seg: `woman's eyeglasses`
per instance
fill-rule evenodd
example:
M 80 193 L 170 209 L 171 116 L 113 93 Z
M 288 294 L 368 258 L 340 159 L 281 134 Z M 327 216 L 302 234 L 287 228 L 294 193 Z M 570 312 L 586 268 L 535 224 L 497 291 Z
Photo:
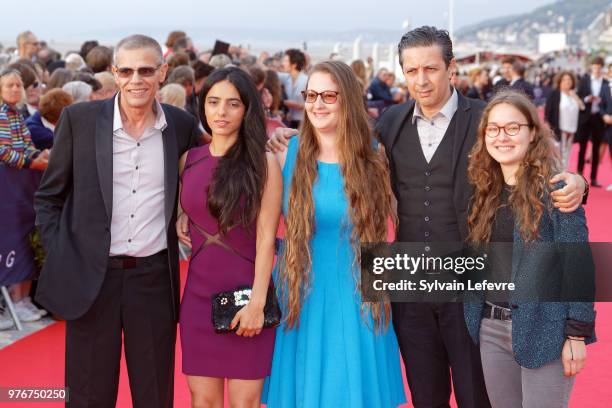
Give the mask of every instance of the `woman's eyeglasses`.
M 501 126 L 494 124 L 488 124 L 485 129 L 485 133 L 487 137 L 492 138 L 496 138 L 500 134 L 501 130 L 504 130 L 504 133 L 509 136 L 515 136 L 519 133 L 521 128 L 525 126 L 526 127 L 531 128 L 532 126 L 528 124 L 524 124 L 511 122 L 503 126 Z
M 133 76 L 136 71 L 140 77 L 152 77 L 161 66 L 159 65 L 155 67 L 148 66 L 140 67 L 136 69 L 127 67 L 116 67 L 116 71 L 119 77 L 124 79 L 129 78 Z
M 335 91 L 328 91 L 316 92 L 312 90 L 305 90 L 307 91 L 302 91 L 302 95 L 306 103 L 314 103 L 317 99 L 320 94 L 323 103 L 328 104 L 332 104 L 336 103 L 339 92 Z

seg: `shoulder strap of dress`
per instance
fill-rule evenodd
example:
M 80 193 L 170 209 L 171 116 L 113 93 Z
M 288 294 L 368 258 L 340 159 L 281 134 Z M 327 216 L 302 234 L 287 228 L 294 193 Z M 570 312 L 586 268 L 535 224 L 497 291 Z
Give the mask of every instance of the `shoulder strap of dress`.
M 287 154 L 285 159 L 285 163 L 283 169 L 283 177 L 291 176 L 296 162 L 299 145 L 299 136 L 295 136 L 289 139 Z

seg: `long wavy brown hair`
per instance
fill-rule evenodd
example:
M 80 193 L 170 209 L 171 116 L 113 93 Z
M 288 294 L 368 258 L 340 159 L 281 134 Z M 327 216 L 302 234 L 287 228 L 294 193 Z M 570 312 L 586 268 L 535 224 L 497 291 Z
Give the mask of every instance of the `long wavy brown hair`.
M 479 243 L 489 242 L 495 213 L 501 204 L 500 197 L 505 184 L 500 164 L 491 157 L 486 148 L 485 133 L 489 115 L 493 108 L 501 104 L 508 104 L 520 111 L 527 120 L 534 137 L 516 174 L 516 184 L 512 190 L 508 202 L 518 225 L 521 238 L 527 243 L 539 238 L 539 224 L 544 211 L 550 210 L 549 194 L 552 187 L 548 181 L 557 170 L 558 160 L 550 130 L 540 119 L 532 102 L 524 94 L 510 90 L 506 90 L 497 94 L 484 109 L 478 129 L 477 141 L 471 152 L 468 173 L 469 181 L 475 188 L 471 209 L 468 217 L 469 241 Z
M 311 74 L 316 72 L 329 74 L 338 87 L 340 108 L 337 136 L 340 168 L 344 179 L 344 190 L 348 201 L 350 217 L 353 226 L 350 237 L 356 256 L 353 267 L 360 264 L 359 243 L 364 242 L 384 242 L 387 238 L 389 217 L 395 217 L 393 207 L 388 166 L 385 157 L 373 147 L 372 135 L 362 97 L 361 86 L 350 67 L 340 61 L 327 61 L 316 64 Z M 300 132 L 298 152 L 289 194 L 288 211 L 286 218 L 286 244 L 279 272 L 282 298 L 287 310 L 285 318 L 287 327 L 298 326 L 301 308 L 310 286 L 312 261 L 311 256 L 310 241 L 315 231 L 314 207 L 312 189 L 317 177 L 317 161 L 320 151 L 316 130 L 306 114 Z M 362 303 L 362 315 L 369 311 L 377 329 L 387 325 L 389 321 L 389 302 Z M 360 278 L 355 272 L 356 290 L 360 290 Z

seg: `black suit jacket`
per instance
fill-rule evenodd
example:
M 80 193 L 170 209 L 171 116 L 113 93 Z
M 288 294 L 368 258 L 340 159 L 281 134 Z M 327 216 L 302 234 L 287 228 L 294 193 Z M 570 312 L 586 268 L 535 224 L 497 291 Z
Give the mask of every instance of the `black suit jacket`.
M 534 89 L 533 85 L 524 79 L 520 78 L 514 82 L 511 86 L 511 88 L 518 90 L 522 92 L 526 95 L 532 100 L 534 99 Z
M 598 96 L 602 99 L 599 106 L 600 110 L 597 115 L 601 117 L 604 113 L 612 113 L 612 98 L 608 81 L 604 77 L 600 92 Z M 583 101 L 588 96 L 592 94 L 591 85 L 591 76 L 588 74 L 583 76 L 579 84 L 577 94 Z M 591 116 L 592 102 L 585 102 L 585 109 L 579 113 L 579 124 L 585 124 Z
M 456 128 L 453 137 L 453 157 L 452 162 L 454 191 L 453 196 L 453 202 L 462 239 L 466 239 L 468 234 L 467 219 L 473 188 L 469 183 L 467 177 L 467 170 L 470 152 L 476 141 L 478 126 L 483 110 L 486 105 L 483 101 L 467 98 L 458 92 L 458 107 L 456 113 Z M 393 161 L 392 149 L 401 133 L 403 124 L 411 120 L 414 109 L 415 102 L 411 100 L 403 104 L 393 106 L 386 111 L 377 124 L 375 131 L 377 139 L 384 145 L 390 167 L 392 184 L 395 195 L 399 200 L 399 195 L 396 189 L 399 175 L 395 174 L 395 165 Z
M 113 158 L 113 130 L 114 99 L 76 104 L 64 109 L 55 131 L 55 141 L 49 164 L 35 197 L 36 222 L 48 255 L 39 279 L 36 298 L 45 308 L 68 320 L 77 319 L 87 312 L 97 297 L 106 273 L 111 240 L 110 231 L 112 212 Z M 178 243 L 175 226 L 178 189 L 178 164 L 180 156 L 197 142 L 200 132 L 195 118 L 186 112 L 168 105 L 162 105 L 167 123 L 163 136 L 165 179 L 165 217 L 167 234 L 169 274 L 172 290 L 174 313 L 178 317 L 179 287 Z
M 523 78 L 519 78 L 512 84 L 506 80 L 502 79 L 495 85 L 494 89 L 494 93 L 497 93 L 503 90 L 508 89 L 512 89 L 521 92 L 526 95 L 529 99 L 533 101 L 534 97 L 534 89 L 533 85 L 524 79 Z
M 555 89 L 548 97 L 546 101 L 544 113 L 545 119 L 548 122 L 556 137 L 559 138 L 561 133 L 559 128 L 560 106 L 561 94 L 559 90 Z
M 493 87 L 493 96 L 501 90 L 508 87 L 510 84 L 510 82 L 504 78 L 502 78 L 498 80 Z

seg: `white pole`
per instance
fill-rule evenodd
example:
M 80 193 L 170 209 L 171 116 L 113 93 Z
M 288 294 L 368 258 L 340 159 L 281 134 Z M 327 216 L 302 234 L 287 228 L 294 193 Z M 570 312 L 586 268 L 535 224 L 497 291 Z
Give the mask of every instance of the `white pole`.
M 448 14 L 449 18 L 448 25 L 448 29 L 451 40 L 455 41 L 454 40 L 454 5 L 455 1 L 453 0 L 449 0 L 449 9 Z
M 362 49 L 361 43 L 362 39 L 359 35 L 355 40 L 353 44 L 353 50 L 352 61 L 357 60 L 361 58 L 362 53 L 361 47 Z
M 380 56 L 379 55 L 379 43 L 375 42 L 373 46 L 372 53 L 373 64 L 374 72 L 374 76 L 379 67 Z
M 342 46 L 342 43 L 340 42 L 338 42 L 334 44 L 333 51 L 331 52 L 335 53 L 340 54 Z
M 394 72 L 395 62 L 395 44 L 391 43 L 390 43 L 388 47 L 388 69 L 393 72 Z

